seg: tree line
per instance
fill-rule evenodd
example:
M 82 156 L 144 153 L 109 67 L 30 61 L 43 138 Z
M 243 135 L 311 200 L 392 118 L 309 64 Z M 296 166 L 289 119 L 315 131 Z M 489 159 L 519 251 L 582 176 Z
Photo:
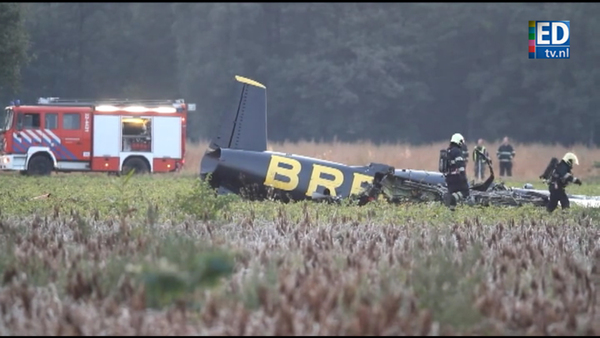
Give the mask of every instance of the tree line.
M 600 45 L 594 34 L 600 30 L 600 4 L 593 3 L 238 3 L 1 3 L 0 8 L 0 35 L 0 98 L 6 102 L 16 97 L 27 103 L 43 96 L 78 98 L 183 98 L 198 105 L 189 118 L 188 132 L 191 139 L 210 138 L 222 111 L 235 108 L 234 75 L 241 75 L 264 83 L 268 89 L 268 139 L 275 141 L 308 139 L 349 141 L 367 139 L 377 142 L 407 142 L 419 144 L 443 140 L 460 131 L 470 142 L 480 138 L 495 140 L 507 135 L 520 142 L 534 142 L 599 145 L 600 141 L 600 99 L 598 95 L 600 72 Z M 528 24 L 529 20 L 571 20 L 571 59 L 563 60 L 528 60 Z

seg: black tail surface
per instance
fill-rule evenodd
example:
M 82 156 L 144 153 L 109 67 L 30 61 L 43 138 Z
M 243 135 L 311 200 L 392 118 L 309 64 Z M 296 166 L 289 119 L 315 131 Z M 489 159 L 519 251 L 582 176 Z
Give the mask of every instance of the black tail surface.
M 211 141 L 209 148 L 209 152 L 219 148 L 226 148 L 256 151 L 265 151 L 267 148 L 267 126 L 266 87 L 260 83 L 240 76 L 235 77 L 238 83 L 239 93 L 237 109 L 232 111 L 223 113 L 217 135 Z

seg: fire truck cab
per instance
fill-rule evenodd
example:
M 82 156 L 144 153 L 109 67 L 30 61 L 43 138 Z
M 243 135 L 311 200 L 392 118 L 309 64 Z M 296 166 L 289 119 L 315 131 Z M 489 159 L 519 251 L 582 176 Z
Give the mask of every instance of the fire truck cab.
M 187 112 L 195 110 L 195 104 L 187 104 L 182 100 L 105 100 L 101 101 L 79 100 L 62 100 L 58 98 L 40 98 L 37 105 L 20 105 L 18 101 L 5 108 L 0 133 L 0 171 L 17 171 L 31 175 L 50 175 L 52 171 L 65 172 L 79 171 L 84 172 L 93 172 L 126 173 L 132 169 L 137 173 L 171 172 L 180 170 L 184 164 Z

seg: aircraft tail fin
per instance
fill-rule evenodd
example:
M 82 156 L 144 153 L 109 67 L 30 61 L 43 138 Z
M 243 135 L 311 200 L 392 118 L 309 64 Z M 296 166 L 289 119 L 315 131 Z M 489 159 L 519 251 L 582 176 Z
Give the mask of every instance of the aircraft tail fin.
M 267 144 L 266 87 L 260 83 L 250 79 L 239 76 L 235 76 L 239 90 L 239 95 L 237 108 L 232 111 L 223 113 L 217 135 L 212 139 L 209 147 L 209 151 L 221 148 L 227 148 L 244 150 L 261 151 L 267 150 Z

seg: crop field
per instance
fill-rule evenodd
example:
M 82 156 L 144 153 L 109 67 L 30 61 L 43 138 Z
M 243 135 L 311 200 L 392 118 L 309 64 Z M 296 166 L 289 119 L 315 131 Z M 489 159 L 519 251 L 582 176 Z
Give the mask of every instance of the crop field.
M 187 160 L 188 174 L 123 177 L 64 174 L 38 178 L 10 174 L 0 175 L 0 335 L 439 335 L 490 334 L 515 335 L 600 335 L 600 253 L 599 210 L 578 208 L 548 214 L 541 208 L 460 207 L 453 213 L 438 203 L 396 206 L 379 202 L 360 207 L 348 203 L 341 206 L 303 202 L 288 204 L 243 201 L 235 196 L 216 197 L 195 178 L 199 158 Z M 590 174 L 582 186 L 569 187 L 570 193 L 600 195 L 600 187 Z M 524 177 L 507 184 L 520 186 L 530 178 Z M 591 152 L 584 161 L 592 164 Z

